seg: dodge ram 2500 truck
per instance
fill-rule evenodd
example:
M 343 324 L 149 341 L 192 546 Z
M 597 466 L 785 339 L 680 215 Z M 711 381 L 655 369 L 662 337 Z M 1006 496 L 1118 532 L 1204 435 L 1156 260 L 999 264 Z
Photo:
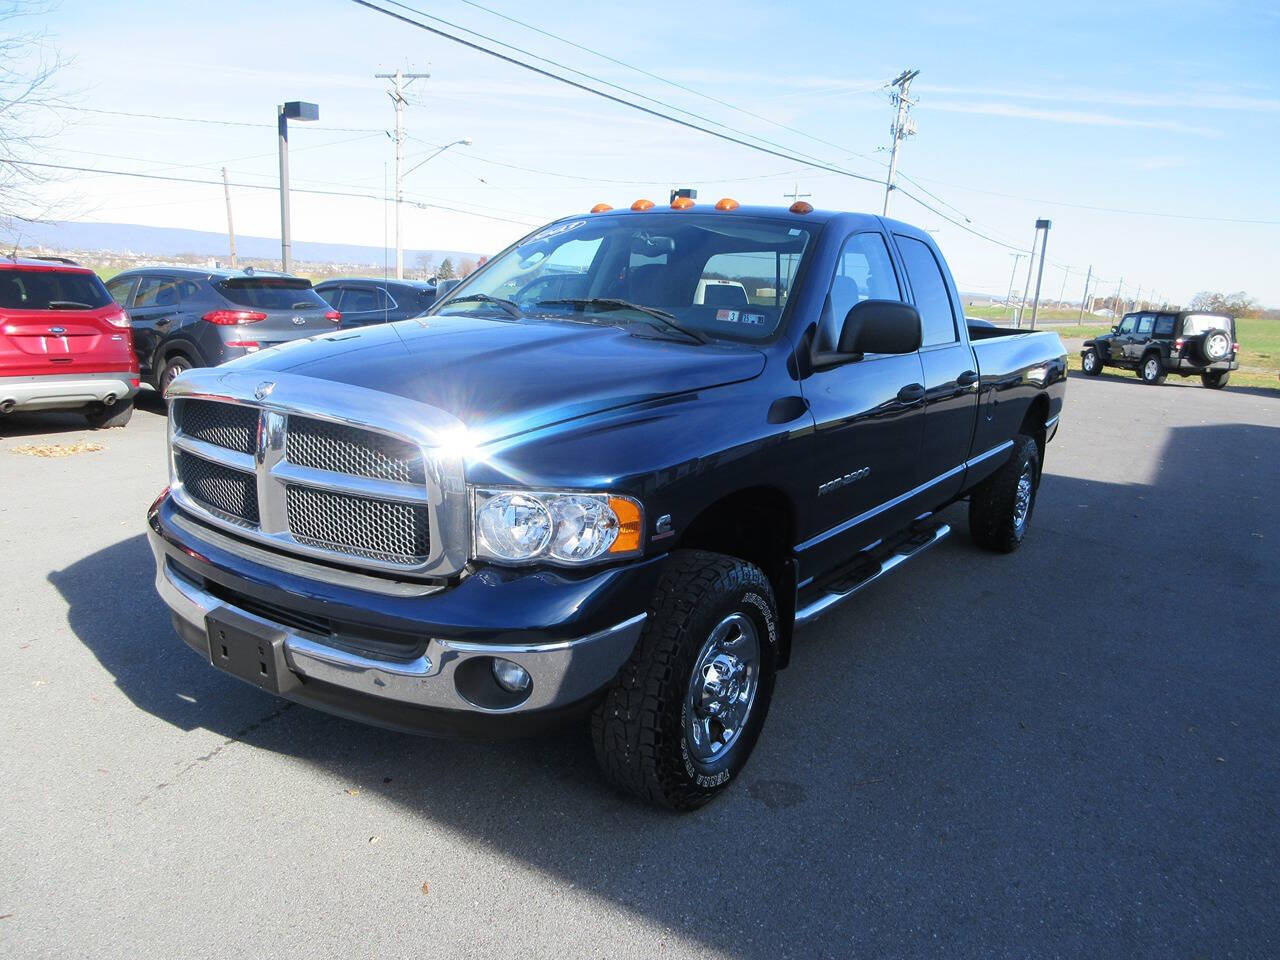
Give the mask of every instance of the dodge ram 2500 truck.
M 299 340 L 217 368 L 184 372 L 169 388 L 170 485 L 147 513 L 158 587 L 182 639 L 216 667 L 290 700 L 374 724 L 437 735 L 523 735 L 570 715 L 588 716 L 602 773 L 621 788 L 653 804 L 690 810 L 719 793 L 743 768 L 759 736 L 798 627 L 948 535 L 936 511 L 966 498 L 973 539 L 995 552 L 1016 550 L 1031 521 L 1046 448 L 1057 428 L 1065 387 L 1066 355 L 1058 336 L 965 325 L 957 288 L 931 236 L 907 224 L 868 215 L 744 207 L 726 198 L 711 208 L 678 197 L 669 210 L 641 200 L 625 211 L 601 206 L 534 231 L 466 279 L 424 317 Z

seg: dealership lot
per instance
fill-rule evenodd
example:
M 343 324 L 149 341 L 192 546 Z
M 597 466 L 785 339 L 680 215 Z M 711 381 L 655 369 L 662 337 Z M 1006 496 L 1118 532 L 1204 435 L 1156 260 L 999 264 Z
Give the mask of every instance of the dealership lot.
M 212 956 L 714 956 L 985 955 L 1266 956 L 1280 948 L 1277 600 L 1280 596 L 1280 398 L 1275 391 L 1141 385 L 1130 377 L 1071 381 L 1062 429 L 1051 447 L 1031 537 L 1015 558 L 980 553 L 966 540 L 963 508 L 950 510 L 956 536 L 801 633 L 760 744 L 738 787 L 699 814 L 672 817 L 625 801 L 600 783 L 584 731 L 495 745 L 440 742 L 383 732 L 286 704 L 213 670 L 178 641 L 155 594 L 141 515 L 164 483 L 164 417 L 152 402 L 124 429 L 90 434 L 74 416 L 0 420 L 0 604 L 7 626 L 0 634 L 0 804 L 0 942 L 8 956 Z M 25 446 L 89 442 L 105 448 L 54 459 L 13 452 Z

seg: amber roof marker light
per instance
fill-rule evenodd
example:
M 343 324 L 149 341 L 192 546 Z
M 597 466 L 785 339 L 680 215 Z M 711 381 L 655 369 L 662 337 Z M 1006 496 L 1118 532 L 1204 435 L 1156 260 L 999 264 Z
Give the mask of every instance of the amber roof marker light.
M 630 209 L 634 211 L 644 211 L 652 209 L 654 206 L 654 202 L 647 199 L 638 199 L 632 204 Z
M 684 196 L 677 196 L 671 200 L 671 208 L 678 210 L 685 210 L 693 208 L 696 202 L 694 199 Z
M 591 206 L 590 213 L 595 214 L 607 212 L 613 210 L 613 207 L 606 203 L 602 202 Z
M 740 206 L 739 202 L 734 199 L 725 197 L 719 200 L 715 205 L 715 209 L 721 211 L 731 211 L 736 209 Z
M 814 210 L 813 206 L 807 202 L 802 200 L 798 200 L 789 207 L 789 212 L 802 215 L 810 213 Z

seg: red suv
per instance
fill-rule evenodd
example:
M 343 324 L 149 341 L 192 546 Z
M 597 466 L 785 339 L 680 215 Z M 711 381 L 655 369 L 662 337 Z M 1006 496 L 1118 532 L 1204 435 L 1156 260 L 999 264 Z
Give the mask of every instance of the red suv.
M 19 410 L 83 410 L 92 428 L 123 426 L 132 416 L 133 398 L 140 386 L 138 361 L 134 352 L 130 319 L 93 271 L 69 261 L 36 259 L 0 258 L 0 415 Z

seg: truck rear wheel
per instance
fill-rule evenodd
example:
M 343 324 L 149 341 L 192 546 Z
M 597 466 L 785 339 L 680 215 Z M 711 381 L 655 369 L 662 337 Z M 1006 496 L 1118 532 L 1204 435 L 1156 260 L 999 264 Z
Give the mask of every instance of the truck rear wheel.
M 1031 521 L 1039 479 L 1040 464 L 1037 444 L 1033 438 L 1018 433 L 1010 458 L 998 471 L 975 488 L 970 498 L 969 521 L 971 536 L 977 545 L 994 552 L 1011 553 L 1020 546 Z
M 1229 371 L 1219 371 L 1202 373 L 1201 378 L 1203 386 L 1212 389 L 1219 389 L 1226 386 L 1229 381 L 1230 374 Z
M 703 551 L 673 552 L 650 604 L 648 620 L 637 647 L 593 713 L 591 728 L 596 756 L 603 774 L 611 783 L 645 802 L 678 810 L 695 810 L 723 791 L 745 766 L 765 721 L 775 682 L 778 638 L 776 605 L 770 583 L 759 567 L 729 556 Z

